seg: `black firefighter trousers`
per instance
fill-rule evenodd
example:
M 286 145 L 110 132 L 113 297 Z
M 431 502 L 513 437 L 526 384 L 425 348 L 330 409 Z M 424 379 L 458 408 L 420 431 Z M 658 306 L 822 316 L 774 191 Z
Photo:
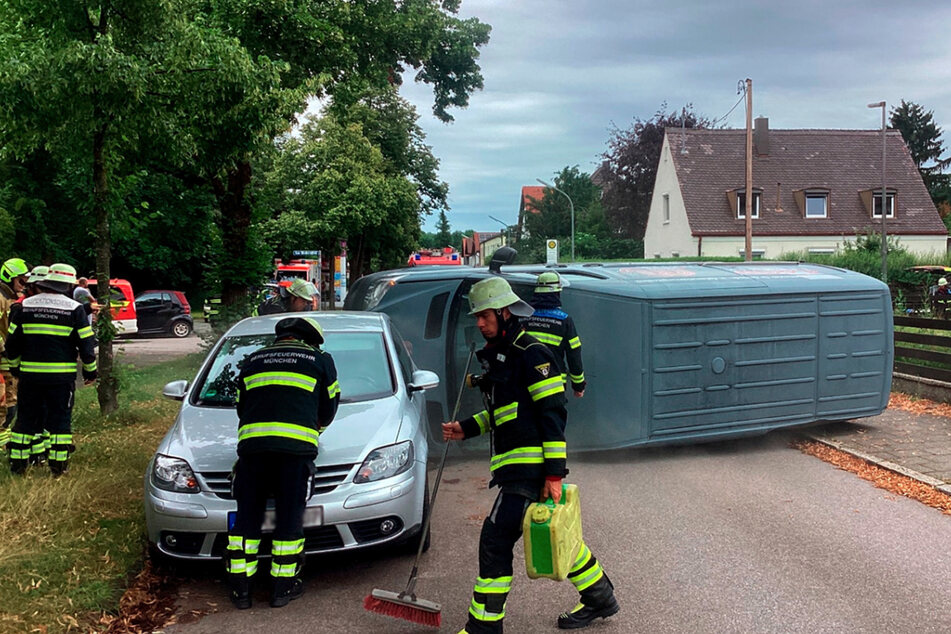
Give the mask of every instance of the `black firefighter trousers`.
M 74 382 L 46 384 L 37 382 L 22 374 L 18 386 L 18 413 L 11 435 L 9 446 L 11 471 L 15 473 L 24 473 L 32 455 L 42 449 L 35 441 L 47 431 L 50 437 L 49 464 L 52 473 L 57 476 L 68 469 L 69 454 L 74 449 L 71 428 L 71 415 L 73 406 L 75 386 Z
M 230 531 L 226 557 L 227 570 L 232 587 L 240 592 L 246 589 L 257 568 L 257 557 L 262 535 L 262 527 L 268 499 L 273 497 L 275 505 L 275 527 L 272 535 L 270 575 L 276 588 L 289 585 L 302 569 L 304 540 L 303 516 L 309 494 L 313 463 L 313 457 L 277 452 L 265 452 L 240 457 L 234 469 L 233 494 L 238 506 L 235 522 Z

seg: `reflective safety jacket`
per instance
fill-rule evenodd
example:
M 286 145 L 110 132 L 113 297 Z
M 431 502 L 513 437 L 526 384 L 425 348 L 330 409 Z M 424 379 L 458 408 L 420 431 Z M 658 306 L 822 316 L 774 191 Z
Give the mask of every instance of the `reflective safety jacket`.
M 62 294 L 43 292 L 25 299 L 12 310 L 5 353 L 10 365 L 11 371 L 23 380 L 45 384 L 71 383 L 76 380 L 77 368 L 77 356 L 81 362 L 83 378 L 90 381 L 97 377 L 95 338 L 84 309 L 80 303 Z
M 9 330 L 10 314 L 12 306 L 17 302 L 19 298 L 16 292 L 6 283 L 0 282 L 0 354 L 4 349 L 4 343 L 7 338 Z M 0 370 L 9 370 L 9 363 L 5 356 L 0 359 Z
M 335 365 L 330 354 L 299 341 L 287 339 L 257 350 L 247 358 L 238 378 L 237 409 L 239 419 L 237 452 L 239 456 L 262 452 L 280 452 L 317 457 L 319 434 L 332 422 L 338 407 L 340 391 Z
M 490 486 L 516 482 L 540 481 L 547 476 L 567 476 L 565 430 L 567 415 L 563 382 L 551 351 L 521 329 L 511 335 L 504 335 L 498 344 L 490 344 L 476 353 L 485 370 L 480 383 L 488 401 L 489 408 L 459 422 L 467 439 L 493 430 L 493 453 L 490 466 L 492 477 Z
M 570 380 L 574 391 L 583 392 L 586 385 L 582 362 L 581 341 L 571 317 L 561 309 L 560 305 L 546 306 L 546 298 L 536 298 L 531 302 L 535 310 L 532 316 L 523 319 L 522 324 L 530 335 L 550 348 L 556 360 L 560 373 L 565 380 Z

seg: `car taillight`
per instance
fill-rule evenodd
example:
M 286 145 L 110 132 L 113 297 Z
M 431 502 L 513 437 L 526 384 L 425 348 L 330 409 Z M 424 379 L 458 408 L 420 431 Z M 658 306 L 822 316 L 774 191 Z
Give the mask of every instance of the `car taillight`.
M 190 305 L 188 304 L 184 304 L 183 309 L 184 307 L 184 314 L 190 314 L 191 310 L 190 309 Z

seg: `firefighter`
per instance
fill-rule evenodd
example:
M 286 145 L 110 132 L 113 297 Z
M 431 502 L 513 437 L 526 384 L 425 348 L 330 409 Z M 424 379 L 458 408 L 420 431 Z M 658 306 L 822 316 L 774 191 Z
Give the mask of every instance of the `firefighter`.
M 537 340 L 545 344 L 552 350 L 562 377 L 566 382 L 570 379 L 575 398 L 583 397 L 586 384 L 582 363 L 581 342 L 572 319 L 561 307 L 561 279 L 557 273 L 549 271 L 538 275 L 531 304 L 534 309 L 533 315 L 523 321 L 526 331 Z
M 19 378 L 18 393 L 20 404 L 10 443 L 10 465 L 13 473 L 21 474 L 26 470 L 35 436 L 49 431 L 51 444 L 48 461 L 51 473 L 57 477 L 68 471 L 69 455 L 74 449 L 71 427 L 71 416 L 77 369 L 77 355 L 82 363 L 82 374 L 86 384 L 91 384 L 97 376 L 95 339 L 81 305 L 69 296 L 76 279 L 75 268 L 65 264 L 53 264 L 44 279 L 37 282 L 42 292 L 25 300 L 12 314 L 6 352 L 12 370 Z
M 234 468 L 233 491 L 237 506 L 236 521 L 230 530 L 226 558 L 231 600 L 239 610 L 251 607 L 251 582 L 255 573 L 267 500 L 273 497 L 275 504 L 275 527 L 272 536 L 270 574 L 272 585 L 270 606 L 281 607 L 302 595 L 303 583 L 299 576 L 303 562 L 304 535 L 303 518 L 318 447 L 318 438 L 335 417 L 340 393 L 334 362 L 330 354 L 319 349 L 325 338 L 319 323 L 311 317 L 290 317 L 279 321 L 275 327 L 276 343 L 257 350 L 248 357 L 238 377 L 237 410 L 239 419 L 237 452 L 238 460 Z
M 24 260 L 17 258 L 12 258 L 5 261 L 0 268 L 0 352 L 8 336 L 11 308 L 21 296 L 26 285 L 29 270 Z M 17 381 L 10 371 L 10 367 L 6 357 L 2 357 L 0 361 L 0 376 L 3 384 L 2 388 L 4 393 L 0 397 L 0 447 L 4 446 L 9 442 L 11 430 L 17 413 Z
M 490 485 L 500 489 L 491 511 L 483 523 L 479 546 L 479 570 L 464 632 L 470 634 L 501 633 L 507 596 L 511 588 L 513 569 L 513 548 L 522 534 L 522 520 L 529 504 L 537 499 L 560 501 L 563 477 L 567 474 L 565 436 L 566 412 L 564 386 L 551 351 L 524 331 L 518 319 L 532 315 L 532 308 L 518 297 L 503 278 L 493 277 L 476 283 L 469 292 L 470 314 L 474 316 L 487 345 L 476 353 L 484 371 L 477 381 L 483 393 L 486 409 L 471 417 L 442 424 L 445 441 L 471 438 L 490 431 L 494 434 Z M 582 596 L 576 607 L 558 617 L 557 624 L 560 629 L 584 628 L 597 618 L 606 618 L 618 612 L 612 584 L 587 546 L 583 544 L 568 577 Z
M 282 287 L 279 294 L 262 302 L 256 311 L 255 315 L 265 315 L 286 312 L 302 312 L 318 310 L 319 292 L 314 284 L 301 279 L 296 279 L 289 287 Z

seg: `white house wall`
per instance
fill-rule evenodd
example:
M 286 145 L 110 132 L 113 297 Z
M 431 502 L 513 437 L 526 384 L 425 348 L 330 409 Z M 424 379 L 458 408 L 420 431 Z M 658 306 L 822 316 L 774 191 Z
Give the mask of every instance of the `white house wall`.
M 664 257 L 662 258 L 697 256 L 697 240 L 692 236 L 677 176 L 671 156 L 668 141 L 665 137 L 659 162 L 644 239 L 645 258 Z M 669 198 L 670 220 L 665 222 L 663 210 L 665 193 Z
M 855 236 L 837 237 L 799 236 L 757 237 L 754 222 L 752 244 L 753 253 L 769 259 L 779 258 L 784 254 L 804 252 L 812 250 L 843 250 L 845 239 L 854 242 Z M 707 237 L 701 239 L 700 255 L 708 257 L 735 257 L 742 254 L 745 247 L 745 238 L 740 236 L 724 237 Z M 943 236 L 922 235 L 912 236 L 903 235 L 898 238 L 900 246 L 917 255 L 926 255 L 943 256 L 947 251 L 947 238 Z M 655 257 L 654 253 L 645 251 L 645 257 Z M 696 246 L 693 253 L 684 255 L 696 255 Z M 667 254 L 659 257 L 669 257 Z

